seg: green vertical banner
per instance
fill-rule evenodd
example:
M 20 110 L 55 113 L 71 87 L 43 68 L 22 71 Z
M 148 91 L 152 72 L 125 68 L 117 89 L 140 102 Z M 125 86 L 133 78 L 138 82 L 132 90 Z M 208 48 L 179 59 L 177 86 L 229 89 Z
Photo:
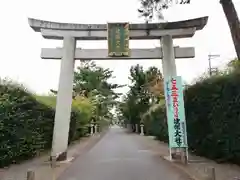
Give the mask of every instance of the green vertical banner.
M 188 147 L 187 142 L 187 132 L 186 127 L 185 112 L 183 94 L 183 89 L 182 80 L 180 76 L 176 76 L 174 77 L 170 77 L 165 79 L 164 81 L 165 85 L 164 84 L 165 90 L 165 95 L 167 111 L 168 126 L 169 140 L 169 147 L 172 148 L 186 148 Z
M 129 23 L 108 23 L 107 26 L 108 38 L 107 36 L 108 44 L 108 56 L 113 57 L 120 57 L 129 56 Z

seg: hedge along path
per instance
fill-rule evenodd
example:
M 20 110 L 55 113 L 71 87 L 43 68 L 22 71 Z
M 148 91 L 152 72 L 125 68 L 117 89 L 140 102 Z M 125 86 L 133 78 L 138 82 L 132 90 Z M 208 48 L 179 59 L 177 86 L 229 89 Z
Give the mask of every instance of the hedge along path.
M 0 85 L 0 154 L 0 167 L 4 167 L 13 164 L 32 158 L 39 154 L 41 152 L 50 149 L 52 141 L 53 125 L 55 112 L 53 98 L 49 96 L 48 103 L 39 102 L 39 98 L 37 98 L 24 87 L 15 83 L 9 82 L 5 82 Z M 71 118 L 69 136 L 69 143 L 83 136 L 88 132 L 87 125 L 89 121 L 88 117 L 84 112 L 80 112 L 77 108 L 72 108 Z M 45 102 L 47 99 L 45 97 Z
M 219 76 L 214 76 L 199 82 L 187 88 L 184 93 L 187 128 L 189 149 L 195 154 L 209 158 L 219 162 L 228 162 L 235 163 L 240 165 L 240 117 L 239 113 L 240 105 L 240 73 L 235 72 L 230 74 L 226 74 Z M 145 127 L 148 134 L 156 136 L 162 141 L 168 142 L 168 133 L 165 109 L 164 105 L 157 107 L 153 112 L 147 114 L 144 118 L 146 125 Z

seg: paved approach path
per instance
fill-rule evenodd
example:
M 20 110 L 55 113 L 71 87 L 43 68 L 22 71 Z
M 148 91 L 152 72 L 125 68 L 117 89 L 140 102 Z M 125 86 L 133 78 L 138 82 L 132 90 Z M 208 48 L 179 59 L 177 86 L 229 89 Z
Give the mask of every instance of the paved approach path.
M 111 128 L 107 134 L 87 153 L 77 158 L 72 164 L 57 180 L 189 180 L 189 178 L 176 169 L 169 163 L 159 157 L 159 156 L 148 150 L 146 148 L 136 135 L 130 134 L 125 133 L 123 129 L 117 128 Z

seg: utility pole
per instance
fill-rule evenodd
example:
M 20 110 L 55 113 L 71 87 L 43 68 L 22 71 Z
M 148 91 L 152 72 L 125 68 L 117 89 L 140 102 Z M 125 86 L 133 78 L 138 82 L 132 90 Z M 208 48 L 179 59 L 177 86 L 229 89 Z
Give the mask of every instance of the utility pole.
M 209 75 L 212 76 L 212 69 L 213 69 L 211 64 L 211 60 L 215 58 L 216 58 L 221 56 L 218 54 L 210 54 L 208 55 L 209 69 Z

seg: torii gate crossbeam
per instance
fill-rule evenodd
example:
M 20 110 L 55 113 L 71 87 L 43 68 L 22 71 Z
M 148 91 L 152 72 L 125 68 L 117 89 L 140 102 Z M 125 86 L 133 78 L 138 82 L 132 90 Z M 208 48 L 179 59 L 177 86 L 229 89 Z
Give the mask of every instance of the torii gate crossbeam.
M 86 49 L 76 48 L 75 53 L 75 60 L 115 60 L 119 59 L 123 60 L 132 59 L 153 59 L 158 60 L 163 58 L 163 55 L 162 48 L 144 49 L 131 49 L 130 52 L 130 56 L 128 57 L 111 57 L 107 56 L 108 50 L 106 49 Z M 63 55 L 63 49 L 61 48 L 42 48 L 41 54 L 41 58 L 44 59 L 62 59 Z M 175 58 L 191 58 L 195 57 L 195 51 L 193 47 L 186 47 L 182 48 L 178 47 L 174 47 L 174 52 Z

